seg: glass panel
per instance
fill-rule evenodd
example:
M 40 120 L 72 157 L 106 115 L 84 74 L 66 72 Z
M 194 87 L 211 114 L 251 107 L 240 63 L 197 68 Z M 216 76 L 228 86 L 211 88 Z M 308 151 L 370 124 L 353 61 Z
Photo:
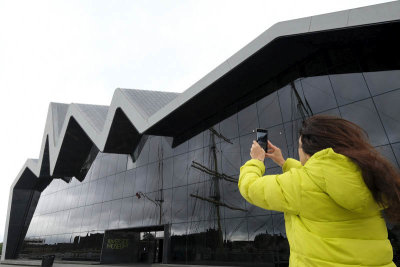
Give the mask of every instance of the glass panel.
M 108 154 L 110 155 L 110 159 L 108 171 L 107 176 L 114 175 L 117 171 L 118 163 L 118 159 L 120 155 L 118 154 Z
M 271 143 L 280 148 L 284 158 L 288 158 L 287 145 L 285 134 L 285 131 L 283 125 L 279 125 L 268 129 L 268 139 L 269 139 Z M 265 162 L 265 166 L 269 168 L 278 167 L 280 167 L 270 159 L 266 157 Z M 249 152 L 251 147 L 251 145 L 248 149 Z M 257 137 L 253 136 L 255 140 L 255 138 Z
M 172 213 L 172 189 L 166 189 L 168 190 L 163 190 L 163 199 L 164 201 L 162 205 L 162 210 L 163 208 L 162 215 L 162 223 L 164 224 L 173 222 L 172 221 L 171 215 Z
M 118 173 L 126 171 L 127 167 L 127 161 L 128 155 L 125 155 L 121 154 L 123 155 L 118 155 L 118 163 L 116 173 Z
M 170 262 L 173 263 L 186 263 L 186 250 L 187 246 L 186 242 L 187 232 L 187 224 L 185 223 L 182 223 L 178 224 L 172 224 L 171 229 L 171 237 L 170 244 L 171 248 L 170 253 L 171 253 L 170 258 Z
M 212 128 L 217 132 L 228 138 L 229 134 L 233 134 L 230 132 L 229 131 L 229 127 L 223 131 L 224 130 L 220 130 L 220 125 L 219 123 L 215 125 L 204 131 L 203 132 L 204 147 L 210 146 L 212 141 L 211 136 L 214 135 L 209 129 Z M 217 143 L 221 141 L 216 135 L 214 139 L 216 143 Z M 237 115 L 235 115 L 236 117 L 236 129 L 237 127 Z M 237 132 L 239 131 L 237 130 L 236 130 Z M 226 134 L 228 135 L 225 135 Z
M 239 136 L 238 119 L 238 114 L 235 114 L 231 116 L 222 121 L 219 126 L 220 130 L 220 133 L 225 137 L 229 139 L 234 138 Z M 210 141 L 209 140 L 210 131 L 206 130 L 204 133 L 207 138 L 208 142 L 205 142 L 205 145 L 209 145 Z M 213 128 L 218 132 L 219 132 L 218 128 Z
M 370 97 L 370 94 L 366 85 L 363 75 L 360 73 L 349 73 L 345 74 L 329 75 L 332 85 L 337 101 L 339 105 L 343 105 Z
M 121 209 L 122 199 L 118 199 L 111 202 L 111 211 L 109 219 L 109 224 L 108 229 L 114 229 L 118 228 L 118 227 L 120 216 Z
M 172 143 L 170 144 L 165 137 L 161 137 L 162 145 L 163 158 L 165 159 L 166 158 L 173 156 L 173 152 L 174 152 L 173 148 L 171 147 Z
M 175 156 L 173 159 L 173 169 L 173 186 L 175 187 L 188 184 L 187 183 L 188 165 L 188 155 L 186 154 L 181 154 L 183 155 Z
M 73 188 L 68 188 L 62 193 L 65 195 L 64 200 L 65 201 L 64 205 L 63 210 L 70 209 L 72 209 L 71 208 L 73 204 L 73 192 L 72 194 Z M 53 195 L 49 195 L 48 197 L 49 205 L 53 202 L 51 198 L 52 198 Z M 47 212 L 50 210 L 46 210 Z M 46 207 L 49 208 L 49 207 L 50 206 Z
M 54 234 L 60 234 L 61 232 L 60 223 L 62 219 L 63 212 L 61 211 L 59 212 L 57 212 L 53 215 L 55 216 L 54 227 Z
M 187 236 L 187 263 L 200 264 L 206 264 L 207 257 L 206 256 L 206 247 L 205 249 L 206 241 L 206 237 L 207 233 L 205 227 L 204 220 L 199 222 L 192 222 L 188 223 Z
M 77 213 L 76 224 L 75 222 L 74 231 L 76 232 L 80 232 L 81 230 L 81 226 L 84 215 L 84 207 L 80 207 L 76 210 L 78 210 Z
M 98 181 L 91 181 L 89 184 L 88 196 L 87 197 L 86 205 L 90 205 L 94 203 L 95 202 L 96 194 L 96 188 Z
M 55 218 L 55 213 L 50 213 L 52 214 L 48 214 L 47 219 L 48 217 L 48 221 L 49 221 L 47 225 L 45 234 L 49 234 L 50 235 L 54 233 L 55 231 L 55 223 L 54 223 L 56 216 Z
M 69 184 L 69 187 L 74 187 L 80 184 L 80 182 L 75 178 L 71 179 L 71 180 Z
M 241 165 L 241 160 L 240 147 L 239 138 L 235 138 L 237 139 L 231 139 L 232 144 L 225 142 L 226 141 L 221 142 L 221 156 L 222 172 L 227 175 L 232 176 L 238 176 L 240 167 Z
M 89 205 L 91 206 L 85 206 L 84 209 L 83 219 L 82 220 L 81 231 L 85 231 L 86 232 L 92 229 L 90 229 L 91 216 L 92 218 L 93 205 Z
M 41 195 L 38 202 L 34 216 L 40 215 L 42 213 L 43 207 L 43 202 L 44 204 L 43 199 L 46 197 L 43 195 Z
M 298 100 L 297 99 L 293 89 L 292 89 L 290 84 L 278 90 L 279 101 L 282 115 L 283 122 L 287 122 L 292 120 L 301 118 L 301 114 L 298 112 L 297 107 Z M 304 94 L 299 80 L 298 80 L 294 82 L 296 89 L 301 98 L 304 104 Z
M 144 199 L 144 210 L 143 225 L 145 226 L 158 225 L 160 224 L 159 220 L 160 216 L 160 208 L 158 200 L 160 199 L 160 195 L 159 192 L 151 192 L 153 193 L 149 193 L 145 194 L 149 197 Z
M 132 209 L 133 197 L 128 197 L 130 198 L 124 198 L 122 201 L 121 211 L 120 216 L 118 228 L 125 228 L 131 226 L 130 222 L 132 214 Z
M 316 77 L 312 77 L 301 79 L 301 84 L 306 98 L 310 106 L 313 113 L 316 113 L 337 107 L 334 95 L 328 76 L 318 76 Z
M 267 215 L 273 213 L 272 211 L 261 208 L 251 204 L 250 203 L 246 201 L 246 208 L 248 216 L 252 216 Z
M 174 223 L 179 222 L 186 222 L 187 220 L 187 206 L 188 202 L 187 194 L 188 194 L 187 190 L 187 186 L 183 186 L 181 187 L 173 188 L 173 192 L 172 213 L 172 220 Z
M 82 186 L 80 185 L 78 186 L 77 186 L 73 188 L 72 189 L 72 207 L 70 208 L 74 208 L 78 207 L 80 194 L 81 192 Z
M 298 150 L 299 131 L 301 128 L 302 123 L 301 120 L 299 120 L 290 122 L 284 124 L 284 128 L 287 142 L 288 146 L 288 157 L 296 159 L 299 159 Z
M 227 245 L 228 246 L 232 246 L 231 242 L 238 241 L 248 241 L 248 239 L 247 218 L 238 218 L 234 219 L 225 219 L 224 243 L 225 241 Z
M 100 169 L 101 163 L 102 153 L 99 152 L 96 158 L 91 167 L 92 171 L 91 178 L 92 181 L 98 179 L 100 174 Z
M 63 210 L 64 205 L 64 201 L 61 201 L 64 199 L 64 195 L 65 191 L 58 191 L 57 194 L 57 198 L 58 200 L 56 206 L 56 210 L 58 211 Z M 81 197 L 80 195 L 79 198 Z
M 135 169 L 131 169 L 131 170 L 126 171 L 124 177 L 124 182 L 123 195 L 124 199 L 126 197 L 132 196 L 137 192 L 134 192 L 135 177 L 136 171 Z
M 115 175 L 111 175 L 113 176 L 108 176 L 106 179 L 105 177 L 106 181 L 105 188 L 103 198 L 103 202 L 104 202 L 112 200 L 113 194 L 114 185 L 115 179 Z
M 148 163 L 149 157 L 149 140 L 147 140 L 142 150 L 139 155 L 138 159 L 135 162 L 136 166 L 142 166 Z
M 396 160 L 395 156 L 392 149 L 390 145 L 384 145 L 386 146 L 382 146 L 376 147 L 377 151 L 378 151 L 388 160 L 397 168 L 399 168 L 399 167 Z
M 50 213 L 54 211 L 54 207 L 56 203 L 54 200 L 55 200 L 55 194 L 53 193 L 48 195 L 48 200 L 49 202 L 46 208 L 45 214 L 46 213 Z
M 195 150 L 188 153 L 188 183 L 190 184 L 204 181 L 204 172 L 200 171 L 200 170 L 195 168 L 192 166 L 193 162 L 203 165 L 203 149 L 197 149 L 199 150 Z
M 400 143 L 395 143 L 397 144 L 392 144 L 392 147 L 396 158 L 400 169 Z
M 68 224 L 69 217 L 70 213 L 70 210 L 68 210 L 63 212 L 61 222 L 60 221 L 61 226 L 60 233 L 68 233 L 72 232 L 72 230 L 70 226 Z
M 363 74 L 370 90 L 372 95 L 375 95 L 390 91 L 390 90 L 399 89 L 400 87 L 400 70 L 393 70 L 389 71 L 369 72 L 363 73 Z
M 202 148 L 203 146 L 203 132 L 201 132 L 201 133 L 193 137 L 189 140 L 189 151 L 190 151 Z
M 112 197 L 114 199 L 118 199 L 123 197 L 124 185 L 124 180 L 125 172 L 120 172 L 122 173 L 118 173 L 115 177 L 114 187 Z
M 216 171 L 216 167 L 218 172 L 221 172 L 222 168 L 221 155 L 221 145 L 220 143 L 215 145 L 215 157 L 214 154 L 213 149 L 210 147 L 205 147 L 204 150 L 204 159 L 203 163 L 208 169 Z M 206 179 L 210 179 L 210 175 L 206 173 L 205 178 Z M 216 165 L 215 163 L 216 161 Z
M 103 201 L 103 198 L 104 190 L 106 187 L 106 178 L 103 178 L 97 181 L 95 197 L 94 198 L 94 203 L 98 203 Z
M 277 217 L 270 215 L 272 216 L 265 216 L 249 217 L 248 220 L 249 237 L 249 241 L 253 241 L 251 244 L 252 246 L 250 251 L 252 251 L 251 256 L 255 262 L 263 262 L 261 263 L 270 262 L 275 262 L 278 258 L 283 263 L 288 263 L 290 252 L 289 245 L 287 240 L 280 230 L 283 226 L 284 229 L 284 221 L 281 221 L 282 216 Z
M 164 189 L 166 188 L 170 188 L 172 187 L 173 171 L 173 158 L 169 158 L 163 161 L 163 185 Z
M 149 141 L 148 139 L 149 145 L 149 161 L 150 163 L 153 162 L 160 160 L 162 158 L 161 151 L 161 137 L 157 136 L 152 136 Z
M 223 194 L 222 183 L 219 179 L 211 178 L 210 176 L 210 179 L 205 181 L 204 184 L 204 192 L 205 190 L 204 196 L 205 198 L 221 202 L 223 202 Z M 223 209 L 219 206 L 217 206 L 214 202 L 210 201 L 203 201 L 203 202 L 205 206 L 205 215 L 207 220 L 209 219 L 213 219 L 219 217 L 221 220 L 224 216 Z
M 225 218 L 242 217 L 246 216 L 246 207 L 245 200 L 241 195 L 239 191 L 237 181 L 236 183 L 225 181 L 222 182 L 223 198 L 223 202 L 229 206 L 230 207 L 221 207 L 222 211 L 224 214 Z M 238 209 L 242 209 L 243 210 L 238 210 Z
M 400 100 L 400 89 L 395 91 L 391 92 L 378 96 L 374 97 L 374 102 L 375 100 L 376 105 L 389 139 L 392 143 L 400 141 L 400 104 L 399 106 Z
M 82 187 L 79 198 L 78 206 L 84 206 L 86 203 L 86 199 L 88 195 L 89 185 L 89 183 L 86 183 L 82 185 Z
M 39 236 L 40 236 L 46 233 L 47 227 L 48 222 L 49 222 L 47 213 L 46 215 L 42 215 L 38 217 L 38 222 L 39 228 L 38 226 L 36 235 Z
M 146 188 L 146 182 L 147 170 L 147 166 L 137 167 L 136 172 L 135 187 L 134 192 L 136 195 L 136 192 L 145 192 Z
M 126 166 L 127 170 L 129 170 L 137 167 L 135 161 L 134 163 L 131 155 L 128 155 L 127 164 L 127 168 Z
M 240 111 L 238 115 L 239 135 L 244 135 L 252 132 L 254 129 L 259 128 L 259 124 L 257 114 L 257 109 L 256 104 L 253 104 L 248 107 Z
M 174 156 L 182 154 L 188 152 L 188 141 L 185 141 L 185 142 L 179 145 L 173 149 L 174 151 Z
M 265 97 L 257 102 L 258 116 L 259 116 L 260 128 L 267 128 L 272 126 L 277 125 L 282 123 L 282 117 L 278 99 L 278 92 L 275 92 Z
M 341 112 L 342 117 L 353 122 L 357 124 L 364 129 L 368 133 L 369 139 L 372 145 L 375 146 L 387 144 L 388 142 L 387 138 L 382 126 L 375 108 L 370 98 L 365 100 L 361 101 L 345 106 L 339 108 Z
M 93 169 L 91 166 L 90 168 L 86 174 L 85 177 L 81 183 L 86 184 L 84 183 L 88 183 L 91 179 Z M 93 165 L 93 162 L 92 163 Z
M 69 229 L 73 230 L 71 231 L 76 231 L 79 223 L 79 228 L 80 226 L 80 222 L 78 221 L 82 218 L 79 215 L 78 207 L 70 210 L 70 217 L 69 215 L 68 223 Z
M 93 205 L 92 213 L 89 228 L 89 230 L 93 231 L 94 230 L 98 230 L 98 226 L 101 216 L 102 207 L 102 203 L 97 204 Z
M 160 178 L 160 169 L 161 167 L 158 161 L 153 163 L 149 164 L 147 169 L 146 188 L 146 192 L 152 192 L 158 190 L 160 185 L 159 186 Z
M 247 135 L 239 137 L 241 156 L 241 165 L 244 165 L 247 161 L 251 159 L 250 155 L 250 151 L 252 144 L 253 140 L 257 139 L 256 138 L 254 133 L 252 133 Z
M 111 155 L 109 154 L 103 154 L 101 161 L 100 167 L 100 171 L 99 178 L 102 178 L 108 176 L 108 172 L 109 174 L 111 167 L 112 169 L 111 162 Z
M 205 187 L 204 182 L 200 183 L 198 183 L 189 185 L 188 188 L 188 221 L 191 222 L 203 220 L 205 220 L 205 207 L 206 201 L 198 198 L 199 197 L 203 198 L 209 196 L 206 196 Z
M 103 203 L 102 204 L 101 214 L 100 216 L 98 229 L 101 230 L 103 230 L 108 229 L 110 216 L 111 206 L 111 202 L 105 202 Z
M 338 108 L 334 108 L 336 109 L 332 109 L 325 111 L 324 111 L 320 113 L 317 114 L 319 115 L 329 115 L 338 117 L 342 117 L 341 116 L 340 112 Z
M 140 199 L 135 196 L 134 195 L 133 202 L 132 210 L 131 225 L 134 226 L 140 226 L 142 225 L 143 215 L 144 204 L 144 200 L 145 199 L 141 198 Z

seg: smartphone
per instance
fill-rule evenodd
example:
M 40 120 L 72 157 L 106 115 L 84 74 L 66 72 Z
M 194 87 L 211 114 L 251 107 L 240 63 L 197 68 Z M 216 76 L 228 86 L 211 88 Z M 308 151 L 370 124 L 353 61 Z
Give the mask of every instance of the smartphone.
M 257 141 L 260 146 L 266 151 L 267 151 L 268 143 L 268 130 L 259 128 L 258 128 L 254 131 L 256 131 Z

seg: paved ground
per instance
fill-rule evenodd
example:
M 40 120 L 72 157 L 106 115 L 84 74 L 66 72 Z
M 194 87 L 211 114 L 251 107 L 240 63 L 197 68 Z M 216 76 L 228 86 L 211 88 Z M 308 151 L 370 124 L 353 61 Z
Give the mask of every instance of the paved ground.
M 88 262 L 68 261 L 55 261 L 52 267 L 96 267 L 96 265 L 100 265 L 99 267 L 125 266 L 140 267 L 208 267 L 203 265 L 186 265 L 164 264 L 133 264 L 135 263 L 127 264 L 101 265 L 97 262 Z M 0 265 L 6 267 L 27 266 L 31 267 L 36 266 L 41 266 L 41 260 L 7 260 L 5 261 L 0 261 Z M 223 267 L 229 267 L 228 265 Z M 212 267 L 217 267 L 216 265 Z

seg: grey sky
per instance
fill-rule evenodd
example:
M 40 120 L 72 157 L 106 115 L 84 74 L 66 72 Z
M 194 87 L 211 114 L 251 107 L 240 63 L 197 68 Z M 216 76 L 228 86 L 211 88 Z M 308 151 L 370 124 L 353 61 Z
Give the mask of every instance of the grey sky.
M 213 0 L 187 1 L 99 1 L 32 1 L 0 0 L 0 116 L 1 121 L 0 144 L 2 151 L 0 158 L 1 175 L 0 186 L 0 243 L 3 238 L 10 186 L 27 158 L 38 158 L 49 102 L 101 104 L 106 105 L 110 103 L 114 89 L 118 87 L 182 92 L 210 71 L 275 23 L 281 21 L 385 2 L 376 0 L 294 1 L 283 0 L 277 1 L 232 1 Z

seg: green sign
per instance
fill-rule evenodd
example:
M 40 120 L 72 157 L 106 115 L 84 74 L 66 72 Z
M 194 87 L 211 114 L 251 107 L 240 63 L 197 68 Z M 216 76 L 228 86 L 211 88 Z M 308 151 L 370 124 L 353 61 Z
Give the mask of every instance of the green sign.
M 118 250 L 123 249 L 128 247 L 129 243 L 129 239 L 108 239 L 107 244 L 107 248 L 109 249 Z

